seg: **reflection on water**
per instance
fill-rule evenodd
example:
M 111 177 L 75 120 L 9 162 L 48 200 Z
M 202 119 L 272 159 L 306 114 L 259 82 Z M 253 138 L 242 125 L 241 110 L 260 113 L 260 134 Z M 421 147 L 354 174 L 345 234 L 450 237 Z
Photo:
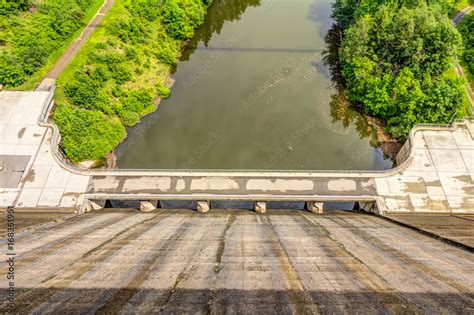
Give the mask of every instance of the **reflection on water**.
M 122 168 L 202 169 L 270 169 L 302 170 L 337 169 L 378 169 L 391 167 L 391 162 L 385 160 L 380 150 L 374 147 L 372 133 L 362 117 L 339 102 L 337 90 L 329 78 L 331 67 L 322 62 L 321 52 L 328 48 L 324 38 L 332 24 L 330 18 L 331 6 L 329 0 L 233 0 L 216 0 L 206 16 L 204 25 L 199 28 L 182 53 L 181 60 L 173 71 L 174 84 L 171 98 L 162 102 L 156 112 L 144 118 L 140 124 L 129 129 L 129 138 L 117 149 L 118 165 Z

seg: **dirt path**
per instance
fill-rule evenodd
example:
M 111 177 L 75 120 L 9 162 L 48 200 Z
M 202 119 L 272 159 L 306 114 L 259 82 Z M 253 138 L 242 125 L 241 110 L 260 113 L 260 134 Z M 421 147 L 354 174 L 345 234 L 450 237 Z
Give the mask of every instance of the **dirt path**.
M 62 72 L 81 48 L 93 32 L 101 22 L 103 18 L 116 0 L 104 0 L 104 3 L 96 14 L 86 26 L 78 38 L 69 45 L 61 56 L 52 68 L 46 75 L 41 82 L 37 87 L 36 90 L 46 90 L 50 87 L 52 82 L 57 79 Z
M 465 74 L 463 69 L 458 60 L 456 60 L 455 65 L 455 70 L 458 75 L 463 77 L 466 81 L 466 89 L 467 95 L 471 105 L 471 107 L 474 111 L 474 93 L 470 84 Z M 473 10 L 474 10 L 474 5 L 470 5 L 465 7 L 459 11 L 453 16 L 452 20 L 455 26 L 457 27 L 461 21 L 467 14 Z

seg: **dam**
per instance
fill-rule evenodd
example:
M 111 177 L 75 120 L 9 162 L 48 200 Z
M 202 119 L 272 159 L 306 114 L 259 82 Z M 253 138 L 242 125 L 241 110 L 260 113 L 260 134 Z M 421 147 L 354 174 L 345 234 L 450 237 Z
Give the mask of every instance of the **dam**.
M 57 127 L 47 119 L 53 103 L 54 86 L 50 91 L 34 92 L 2 92 L 0 105 L 1 115 L 0 190 L 0 207 L 13 206 L 23 208 L 50 209 L 54 208 L 73 209 L 79 212 L 97 210 L 105 206 L 106 200 L 134 200 L 139 202 L 141 209 L 147 211 L 159 206 L 159 201 L 174 200 L 194 201 L 196 209 L 206 213 L 212 200 L 245 200 L 253 202 L 257 211 L 264 212 L 268 201 L 301 201 L 306 203 L 308 209 L 319 213 L 324 206 L 324 202 L 335 201 L 359 202 L 365 210 L 382 214 L 393 213 L 472 213 L 474 209 L 474 122 L 469 119 L 455 121 L 450 125 L 421 125 L 415 127 L 396 158 L 398 166 L 390 170 L 374 171 L 198 171 L 136 170 L 97 170 L 81 169 L 68 163 L 63 157 L 59 148 L 60 136 Z

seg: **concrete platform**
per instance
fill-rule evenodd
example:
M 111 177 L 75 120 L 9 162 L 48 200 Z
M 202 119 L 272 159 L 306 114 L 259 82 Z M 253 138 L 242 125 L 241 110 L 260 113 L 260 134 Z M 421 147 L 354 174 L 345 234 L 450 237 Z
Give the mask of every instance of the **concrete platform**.
M 423 215 L 419 214 L 389 214 L 385 216 L 400 223 L 414 227 L 418 229 L 441 237 L 442 238 L 464 245 L 473 249 L 474 251 L 474 215 L 468 215 L 454 214 L 450 215 L 436 214 Z
M 474 258 L 473 254 L 374 216 L 340 212 L 318 215 L 307 212 L 270 210 L 264 215 L 248 211 L 214 211 L 204 215 L 188 210 L 158 211 L 147 213 L 114 210 L 113 212 L 101 211 L 84 215 L 17 235 L 15 277 L 17 313 L 113 314 L 118 313 L 189 313 L 198 314 L 237 313 L 280 314 L 293 313 L 415 313 L 438 314 L 472 313 L 474 309 Z M 0 312 L 6 311 L 3 303 Z M 0 285 L 4 291 L 5 280 Z

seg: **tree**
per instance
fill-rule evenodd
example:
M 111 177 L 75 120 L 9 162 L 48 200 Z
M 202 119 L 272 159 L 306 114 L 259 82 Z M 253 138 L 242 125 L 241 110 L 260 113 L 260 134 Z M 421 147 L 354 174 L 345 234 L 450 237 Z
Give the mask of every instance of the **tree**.
M 460 35 L 449 19 L 442 11 L 442 7 L 436 4 L 429 5 L 423 1 L 383 1 L 363 0 L 359 3 L 355 3 L 350 0 L 338 0 L 335 5 L 334 17 L 341 27 L 345 27 L 343 42 L 339 55 L 340 59 L 342 76 L 345 81 L 349 100 L 358 105 L 367 113 L 387 120 L 387 130 L 402 141 L 408 134 L 413 125 L 423 122 L 433 122 L 446 123 L 453 117 L 461 113 L 464 105 L 461 90 L 461 82 L 450 75 L 452 68 L 454 57 L 462 52 L 462 41 Z

